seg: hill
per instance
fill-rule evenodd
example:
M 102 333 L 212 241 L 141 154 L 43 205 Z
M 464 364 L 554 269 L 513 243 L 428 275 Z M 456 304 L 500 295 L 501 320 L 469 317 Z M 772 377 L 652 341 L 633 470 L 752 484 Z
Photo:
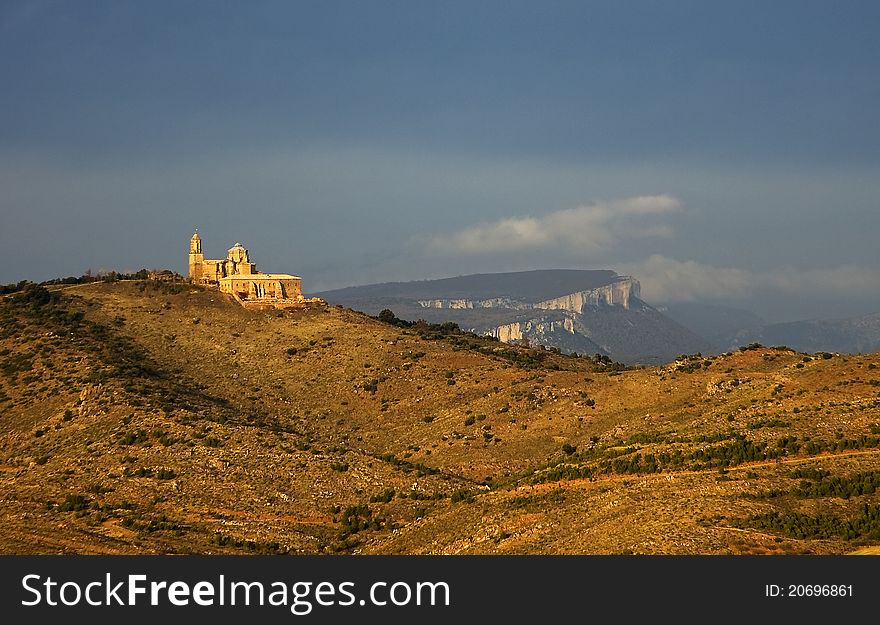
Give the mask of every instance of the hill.
M 668 361 L 681 354 L 709 350 L 711 344 L 639 299 L 639 282 L 628 276 L 620 276 L 613 271 L 539 270 L 513 273 L 482 274 L 416 282 L 376 284 L 319 293 L 323 299 L 375 315 L 388 308 L 401 318 L 439 323 L 451 321 L 470 331 L 496 337 L 505 342 L 520 341 L 557 348 L 567 353 L 599 353 L 630 364 L 656 364 Z
M 727 344 L 743 344 L 756 341 L 771 344 L 785 344 L 804 351 L 826 351 L 848 353 L 870 352 L 880 350 L 880 313 L 853 318 L 832 320 L 808 320 L 765 325 L 755 328 L 741 330 L 732 334 L 727 337 Z
M 840 553 L 879 546 L 880 354 L 846 357 L 756 347 L 712 358 L 691 357 L 660 367 L 624 370 L 606 357 L 585 358 L 508 345 L 455 330 L 454 326 L 381 321 L 341 307 L 304 311 L 249 312 L 215 291 L 182 284 L 127 281 L 52 288 L 28 287 L 0 300 L 0 521 L 0 550 L 9 553 Z

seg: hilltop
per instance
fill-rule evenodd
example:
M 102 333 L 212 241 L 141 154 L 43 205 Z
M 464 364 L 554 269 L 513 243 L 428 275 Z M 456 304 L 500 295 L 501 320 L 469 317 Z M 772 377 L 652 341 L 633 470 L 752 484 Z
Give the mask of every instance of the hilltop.
M 9 553 L 843 553 L 880 545 L 880 355 L 807 354 L 756 345 L 712 358 L 694 354 L 659 367 L 626 369 L 605 356 L 573 357 L 542 348 L 517 347 L 463 332 L 452 324 L 412 324 L 386 316 L 381 320 L 341 307 L 291 311 L 248 311 L 217 291 L 179 283 L 123 282 L 26 288 L 0 300 L 0 497 L 0 549 Z

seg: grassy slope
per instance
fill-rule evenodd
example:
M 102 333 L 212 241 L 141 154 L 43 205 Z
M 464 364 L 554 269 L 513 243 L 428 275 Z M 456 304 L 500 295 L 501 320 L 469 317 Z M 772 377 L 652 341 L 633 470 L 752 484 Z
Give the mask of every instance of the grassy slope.
M 864 503 L 878 504 L 876 493 L 849 497 L 743 496 L 796 487 L 793 468 L 818 467 L 841 476 L 880 469 L 880 456 L 873 441 L 842 445 L 870 433 L 880 419 L 878 355 L 808 359 L 791 351 L 758 349 L 692 364 L 630 371 L 617 375 L 594 372 L 590 362 L 549 355 L 541 368 L 523 369 L 492 353 L 493 344 L 481 341 L 482 353 L 381 323 L 347 310 L 270 313 L 243 310 L 216 292 L 133 283 L 83 285 L 63 290 L 60 302 L 37 306 L 3 302 L 0 391 L 0 494 L 3 498 L 0 549 L 7 552 L 433 552 L 702 553 L 845 552 L 880 542 L 870 537 L 795 539 L 778 530 L 749 526 L 749 517 L 773 511 L 852 518 Z M 767 458 L 702 460 L 694 454 L 736 443 L 735 432 Z M 633 475 L 617 460 L 676 453 L 685 460 Z M 783 450 L 778 441 L 785 436 L 800 443 Z M 578 448 L 567 456 L 563 444 Z

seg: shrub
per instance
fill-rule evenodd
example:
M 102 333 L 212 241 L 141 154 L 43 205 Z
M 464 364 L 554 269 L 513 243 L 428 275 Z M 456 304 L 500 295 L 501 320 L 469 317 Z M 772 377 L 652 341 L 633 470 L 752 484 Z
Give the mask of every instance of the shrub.
M 453 492 L 451 496 L 451 503 L 466 502 L 471 502 L 474 500 L 474 496 L 472 492 L 468 490 L 464 489 L 460 489 Z
M 88 509 L 90 502 L 88 498 L 82 495 L 74 494 L 67 494 L 63 503 L 59 505 L 58 510 L 62 512 L 75 511 L 82 511 Z
M 389 503 L 395 496 L 396 492 L 393 488 L 389 488 L 382 493 L 371 497 L 370 500 L 371 503 Z
M 146 431 L 141 429 L 141 430 L 126 432 L 120 435 L 119 443 L 123 445 L 130 445 L 142 443 L 147 441 L 149 437 Z

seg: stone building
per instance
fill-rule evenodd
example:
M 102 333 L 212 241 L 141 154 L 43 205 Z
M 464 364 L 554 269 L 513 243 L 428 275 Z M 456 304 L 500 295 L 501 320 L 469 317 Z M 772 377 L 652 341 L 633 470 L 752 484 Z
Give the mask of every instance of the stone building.
M 228 250 L 226 259 L 218 260 L 206 260 L 202 251 L 202 243 L 197 231 L 192 237 L 190 242 L 189 265 L 189 277 L 192 282 L 200 284 L 217 285 L 221 278 L 234 275 L 251 275 L 257 273 L 256 264 L 250 262 L 248 250 L 238 243 Z
M 196 231 L 190 240 L 189 257 L 189 278 L 192 283 L 201 285 L 218 287 L 221 292 L 233 296 L 239 303 L 248 308 L 301 308 L 325 305 L 324 301 L 317 298 L 304 298 L 301 289 L 301 278 L 287 274 L 263 273 L 259 272 L 255 263 L 250 261 L 248 250 L 238 243 L 228 250 L 226 258 L 221 260 L 204 259 L 201 239 Z

